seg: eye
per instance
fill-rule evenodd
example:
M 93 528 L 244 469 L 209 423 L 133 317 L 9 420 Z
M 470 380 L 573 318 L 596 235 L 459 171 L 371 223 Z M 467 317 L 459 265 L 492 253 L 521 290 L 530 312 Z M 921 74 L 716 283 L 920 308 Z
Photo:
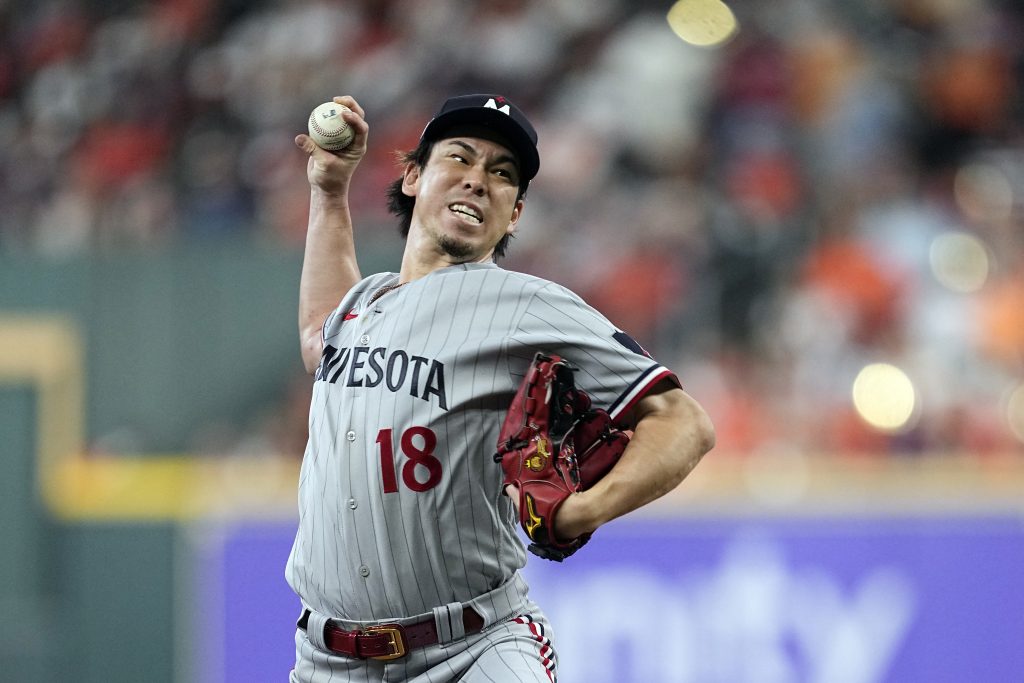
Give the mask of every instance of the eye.
M 449 157 L 461 163 L 468 163 L 465 157 L 458 153 L 452 152 Z
M 506 168 L 498 168 L 493 172 L 500 177 L 510 182 L 516 182 L 515 172 L 510 169 Z

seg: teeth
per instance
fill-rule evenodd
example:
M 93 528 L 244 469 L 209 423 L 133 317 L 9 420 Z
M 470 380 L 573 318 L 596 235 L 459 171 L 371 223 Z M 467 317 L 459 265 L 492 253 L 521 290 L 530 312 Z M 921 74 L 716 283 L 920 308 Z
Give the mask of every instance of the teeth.
M 482 223 L 482 217 L 478 212 L 467 206 L 459 202 L 448 207 L 454 212 L 464 215 L 478 223 Z

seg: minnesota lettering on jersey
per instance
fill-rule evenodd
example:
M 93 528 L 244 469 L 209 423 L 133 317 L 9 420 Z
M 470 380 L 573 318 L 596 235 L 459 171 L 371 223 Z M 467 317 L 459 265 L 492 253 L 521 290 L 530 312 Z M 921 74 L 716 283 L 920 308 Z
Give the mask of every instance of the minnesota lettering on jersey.
M 390 351 L 383 347 L 372 348 L 363 346 L 338 349 L 328 344 L 324 349 L 320 364 L 313 380 L 335 384 L 342 381 L 343 386 L 372 388 L 382 384 L 390 391 L 397 392 L 407 386 L 410 395 L 428 401 L 434 395 L 440 408 L 447 411 L 444 364 L 436 360 L 409 354 L 402 350 Z

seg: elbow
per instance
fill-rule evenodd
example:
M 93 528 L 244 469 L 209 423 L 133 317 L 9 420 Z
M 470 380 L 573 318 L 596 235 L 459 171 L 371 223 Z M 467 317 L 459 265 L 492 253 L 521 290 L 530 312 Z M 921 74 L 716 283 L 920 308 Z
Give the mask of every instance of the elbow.
M 695 440 L 699 457 L 702 457 L 716 446 L 716 432 L 713 424 L 706 412 L 701 409 L 696 421 L 695 428 Z
M 681 389 L 678 388 L 653 397 L 641 406 L 645 411 L 640 417 L 640 422 L 647 417 L 658 416 L 667 429 L 666 435 L 671 434 L 673 441 L 677 446 L 682 462 L 686 463 L 687 471 L 697 464 L 705 454 L 712 450 L 717 442 L 715 428 L 708 414 L 698 402 Z
M 707 453 L 716 445 L 716 434 L 714 426 L 708 414 L 696 400 L 679 387 L 644 398 L 639 407 L 638 423 L 649 417 L 655 417 L 659 420 L 663 420 L 670 433 L 674 434 L 677 441 L 693 465 Z
M 323 350 L 323 342 L 318 329 L 314 335 L 300 337 L 300 348 L 303 364 L 307 374 L 313 375 L 319 365 Z
M 685 425 L 689 436 L 690 450 L 692 454 L 697 461 L 714 448 L 716 441 L 716 432 L 711 418 L 700 404 L 691 397 L 683 393 L 682 399 L 678 405 L 680 410 L 677 416 Z
M 323 330 L 327 315 L 322 316 L 316 315 L 305 316 L 300 313 L 298 329 L 299 333 L 300 351 L 304 367 L 308 374 L 314 374 L 319 365 L 324 348 Z

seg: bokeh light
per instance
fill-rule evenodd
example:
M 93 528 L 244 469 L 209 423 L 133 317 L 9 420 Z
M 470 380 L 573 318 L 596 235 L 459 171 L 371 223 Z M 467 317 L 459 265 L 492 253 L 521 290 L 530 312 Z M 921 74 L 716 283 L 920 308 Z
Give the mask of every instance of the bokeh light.
M 906 428 L 914 414 L 916 404 L 915 389 L 909 377 L 900 369 L 890 364 L 879 363 L 866 366 L 858 374 L 853 385 L 852 396 L 855 409 L 862 419 L 876 429 L 886 432 L 896 432 Z
M 684 41 L 697 46 L 708 47 L 721 45 L 734 35 L 738 27 L 735 16 L 728 6 L 719 0 L 679 0 L 668 10 L 667 19 L 673 31 Z
M 979 291 L 987 281 L 990 270 L 990 259 L 988 250 L 981 240 L 969 233 L 953 231 L 941 234 L 933 240 L 929 253 L 929 259 L 933 275 L 942 285 L 953 291 L 963 293 L 971 293 Z

